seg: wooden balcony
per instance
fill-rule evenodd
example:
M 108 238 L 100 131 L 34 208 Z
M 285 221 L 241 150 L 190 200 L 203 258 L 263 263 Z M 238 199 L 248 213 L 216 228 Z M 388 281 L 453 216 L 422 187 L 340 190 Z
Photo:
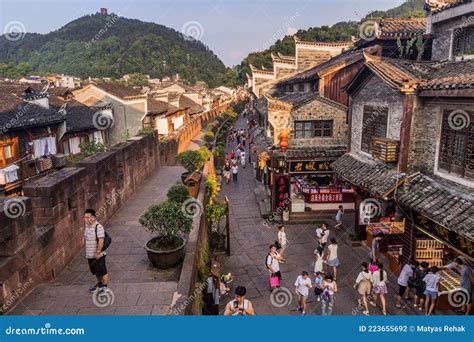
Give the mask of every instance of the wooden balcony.
M 399 149 L 399 141 L 386 138 L 372 138 L 372 145 L 371 149 L 372 153 L 372 158 L 378 160 L 383 161 L 387 163 L 395 163 L 398 161 Z

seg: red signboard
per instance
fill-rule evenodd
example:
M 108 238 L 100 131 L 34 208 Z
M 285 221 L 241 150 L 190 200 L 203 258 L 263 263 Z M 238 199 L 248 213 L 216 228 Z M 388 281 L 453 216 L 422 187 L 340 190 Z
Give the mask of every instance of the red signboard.
M 311 204 L 312 203 L 326 203 L 343 202 L 343 194 L 341 193 L 314 193 L 309 195 Z
M 275 182 L 274 203 L 275 206 L 274 209 L 279 208 L 283 209 L 288 207 L 290 200 L 290 175 L 283 175 L 281 176 L 276 176 Z

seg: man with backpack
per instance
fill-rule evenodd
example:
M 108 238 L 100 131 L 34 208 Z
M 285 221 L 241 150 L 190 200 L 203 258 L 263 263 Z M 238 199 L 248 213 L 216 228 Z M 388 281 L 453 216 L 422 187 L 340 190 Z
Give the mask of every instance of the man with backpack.
M 103 296 L 107 294 L 108 290 L 108 274 L 106 266 L 106 249 L 110 244 L 110 238 L 106 233 L 103 226 L 96 220 L 96 212 L 92 209 L 86 209 L 84 214 L 85 224 L 85 256 L 87 259 L 91 273 L 97 278 L 97 284 L 90 288 L 90 293 L 95 293 L 99 291 L 98 295 Z

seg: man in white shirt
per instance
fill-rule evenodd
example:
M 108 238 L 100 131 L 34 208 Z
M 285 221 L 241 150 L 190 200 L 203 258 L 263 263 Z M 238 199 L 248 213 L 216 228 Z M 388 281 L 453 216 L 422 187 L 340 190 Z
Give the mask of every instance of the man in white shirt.
M 398 291 L 396 307 L 400 309 L 402 309 L 406 308 L 406 306 L 402 304 L 402 299 L 407 289 L 409 280 L 414 274 L 413 270 L 415 266 L 413 262 L 409 262 L 411 263 L 406 264 L 403 266 L 397 281 L 399 286 L 399 291 Z
M 238 175 L 238 165 L 236 164 L 235 163 L 232 167 L 233 183 L 237 183 Z
M 318 240 L 318 245 L 317 247 L 321 246 L 321 239 L 323 235 L 323 230 L 321 226 L 318 226 L 315 231 L 316 232 L 317 242 Z
M 323 223 L 322 226 L 323 233 L 321 239 L 321 245 L 323 248 L 323 250 L 326 246 L 328 242 L 330 233 L 329 229 L 327 225 L 328 224 Z
M 283 263 L 285 259 L 282 258 L 277 251 L 275 244 L 270 246 L 270 251 L 266 258 L 266 266 L 270 273 L 270 277 L 272 276 L 276 276 L 281 281 L 282 278 L 281 275 L 279 263 Z

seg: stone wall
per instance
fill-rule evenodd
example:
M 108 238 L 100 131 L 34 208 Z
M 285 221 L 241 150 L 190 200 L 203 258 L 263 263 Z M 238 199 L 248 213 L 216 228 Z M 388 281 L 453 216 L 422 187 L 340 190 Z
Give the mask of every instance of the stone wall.
M 16 304 L 20 298 L 40 283 L 54 279 L 83 247 L 83 212 L 88 206 L 96 210 L 101 222 L 106 223 L 118 209 L 156 168 L 162 165 L 175 165 L 177 155 L 199 132 L 203 124 L 217 116 L 216 112 L 205 117 L 200 116 L 196 117 L 169 139 L 160 142 L 154 134 L 130 138 L 127 142 L 114 146 L 111 150 L 86 158 L 73 167 L 62 169 L 35 180 L 23 186 L 25 197 L 9 198 L 0 198 L 0 303 L 9 301 L 6 311 Z
M 368 105 L 376 107 L 388 107 L 388 117 L 387 138 L 398 140 L 400 139 L 400 128 L 403 115 L 403 94 L 388 87 L 380 78 L 373 76 L 353 98 L 352 107 L 351 151 L 361 154 L 361 143 L 363 124 L 363 114 L 364 106 Z

